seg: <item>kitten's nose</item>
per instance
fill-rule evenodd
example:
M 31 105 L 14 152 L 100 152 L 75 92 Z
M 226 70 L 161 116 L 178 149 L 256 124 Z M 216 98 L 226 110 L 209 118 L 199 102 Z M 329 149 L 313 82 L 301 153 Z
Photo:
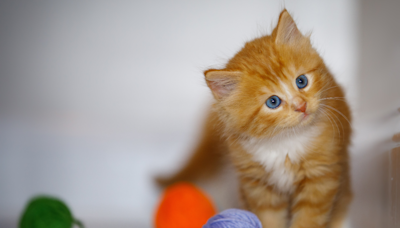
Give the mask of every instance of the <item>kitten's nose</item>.
M 295 99 L 294 97 L 293 104 L 294 102 L 294 107 L 295 111 L 302 112 L 304 113 L 306 110 L 307 103 L 301 98 L 297 97 Z
M 303 103 L 299 106 L 296 107 L 295 111 L 302 112 L 304 113 L 306 110 L 306 102 Z

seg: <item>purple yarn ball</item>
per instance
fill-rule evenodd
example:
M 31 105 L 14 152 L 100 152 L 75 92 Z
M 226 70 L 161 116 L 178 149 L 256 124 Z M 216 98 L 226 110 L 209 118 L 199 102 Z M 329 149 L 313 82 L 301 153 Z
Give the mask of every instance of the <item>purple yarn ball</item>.
M 214 216 L 207 221 L 207 223 L 202 227 L 205 228 L 262 228 L 261 222 L 259 220 L 256 215 L 248 211 L 237 209 L 228 209 Z

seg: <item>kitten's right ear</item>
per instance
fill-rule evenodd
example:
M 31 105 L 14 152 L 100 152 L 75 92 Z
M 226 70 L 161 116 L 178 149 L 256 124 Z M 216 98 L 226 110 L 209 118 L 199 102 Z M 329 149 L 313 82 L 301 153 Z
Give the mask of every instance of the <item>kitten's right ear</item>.
M 207 85 L 211 90 L 215 98 L 218 100 L 222 99 L 228 96 L 236 87 L 242 74 L 242 72 L 238 71 L 218 70 L 212 69 L 204 72 L 205 77 Z
M 281 13 L 279 17 L 279 20 L 277 25 L 273 32 L 272 36 L 274 37 L 276 43 L 287 44 L 294 44 L 304 39 L 304 37 L 300 31 L 298 29 L 295 22 L 291 16 L 287 11 L 285 8 Z

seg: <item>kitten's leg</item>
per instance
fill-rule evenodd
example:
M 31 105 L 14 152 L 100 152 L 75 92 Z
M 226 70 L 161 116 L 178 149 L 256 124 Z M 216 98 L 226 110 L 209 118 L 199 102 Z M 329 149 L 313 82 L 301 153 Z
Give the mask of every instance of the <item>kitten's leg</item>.
M 289 197 L 278 193 L 271 188 L 254 181 L 249 183 L 248 181 L 245 183 L 242 182 L 242 198 L 247 208 L 251 211 L 255 213 L 260 220 L 262 224 L 263 228 L 286 228 L 288 223 L 288 213 Z
M 337 194 L 340 187 L 339 175 L 334 175 L 331 173 L 326 175 L 310 178 L 305 178 L 300 184 L 293 196 L 292 206 L 291 210 L 292 216 L 292 221 L 291 228 L 324 228 L 329 227 L 329 224 L 333 207 L 335 203 Z
M 288 211 L 286 206 L 283 208 L 266 208 L 264 209 L 260 208 L 256 213 L 256 214 L 260 220 L 263 227 L 264 228 L 286 228 L 288 223 Z
M 346 191 L 338 200 L 337 204 L 335 207 L 333 212 L 332 213 L 331 223 L 330 228 L 341 228 L 343 227 L 343 223 L 346 217 L 348 209 L 348 207 L 351 201 L 352 197 L 350 190 L 346 190 Z

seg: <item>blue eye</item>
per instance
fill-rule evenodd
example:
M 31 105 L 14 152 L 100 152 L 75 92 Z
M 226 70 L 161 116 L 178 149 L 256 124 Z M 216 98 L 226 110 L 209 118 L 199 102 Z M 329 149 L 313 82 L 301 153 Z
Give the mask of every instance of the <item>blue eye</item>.
M 282 103 L 281 102 L 280 98 L 274 95 L 269 98 L 268 99 L 266 102 L 266 104 L 269 108 L 274 109 L 278 107 L 280 107 L 278 106 Z
M 300 76 L 296 78 L 296 84 L 299 89 L 302 89 L 306 87 L 308 83 L 308 80 L 306 76 L 304 75 L 300 75 Z

